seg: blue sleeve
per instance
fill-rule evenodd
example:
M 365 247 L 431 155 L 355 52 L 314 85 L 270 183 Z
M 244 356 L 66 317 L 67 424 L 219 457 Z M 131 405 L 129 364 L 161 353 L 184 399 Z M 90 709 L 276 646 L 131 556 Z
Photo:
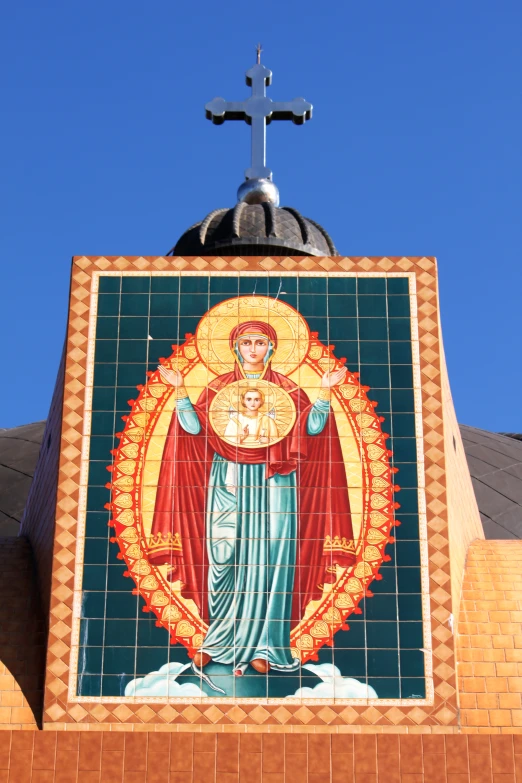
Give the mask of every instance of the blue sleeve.
M 317 435 L 322 432 L 327 422 L 330 410 L 330 402 L 327 400 L 318 399 L 312 407 L 308 415 L 307 424 L 307 431 L 308 435 Z
M 201 424 L 190 400 L 187 396 L 176 401 L 176 407 L 178 418 L 181 426 L 187 433 L 197 435 L 201 430 Z

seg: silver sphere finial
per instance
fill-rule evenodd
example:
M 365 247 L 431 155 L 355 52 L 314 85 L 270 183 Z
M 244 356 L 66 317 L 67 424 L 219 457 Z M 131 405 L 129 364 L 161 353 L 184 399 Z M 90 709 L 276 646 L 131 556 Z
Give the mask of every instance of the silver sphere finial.
M 270 180 L 266 178 L 251 178 L 242 183 L 238 189 L 237 196 L 239 202 L 244 202 L 250 204 L 270 203 L 277 207 L 280 203 L 279 198 L 279 191 L 276 185 Z

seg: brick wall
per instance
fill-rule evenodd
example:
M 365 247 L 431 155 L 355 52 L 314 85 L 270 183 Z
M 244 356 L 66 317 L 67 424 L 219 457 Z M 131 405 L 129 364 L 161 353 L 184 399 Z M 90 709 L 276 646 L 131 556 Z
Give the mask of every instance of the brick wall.
M 514 732 L 522 730 L 522 541 L 478 541 L 471 544 L 468 553 L 464 581 L 457 641 L 457 667 L 462 726 L 464 731 Z
M 36 587 L 35 571 L 28 539 L 22 537 L 0 538 L 0 594 L 2 598 L 0 605 L 0 729 L 8 726 L 12 728 L 35 727 L 41 716 L 43 695 L 43 683 L 45 652 L 45 636 L 39 596 Z
M 520 783 L 522 779 L 522 736 L 478 736 L 432 735 L 418 736 L 391 734 L 374 735 L 238 734 L 211 735 L 202 733 L 58 732 L 7 732 L 0 732 L 0 782 L 5 783 L 328 783 L 468 783 Z

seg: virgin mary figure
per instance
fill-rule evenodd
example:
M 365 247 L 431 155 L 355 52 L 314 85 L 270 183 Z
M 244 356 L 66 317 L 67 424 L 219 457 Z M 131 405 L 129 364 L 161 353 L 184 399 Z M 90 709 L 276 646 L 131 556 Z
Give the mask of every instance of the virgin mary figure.
M 325 584 L 335 581 L 336 566 L 348 567 L 356 560 L 346 476 L 339 436 L 330 402 L 331 388 L 344 380 L 346 368 L 322 375 L 319 394 L 313 405 L 306 393 L 288 377 L 270 368 L 278 350 L 278 334 L 270 324 L 255 320 L 237 325 L 229 334 L 229 347 L 235 363 L 233 370 L 210 381 L 195 404 L 191 403 L 180 371 L 159 367 L 163 381 L 175 387 L 177 401 L 163 451 L 149 550 L 149 561 L 158 566 L 168 565 L 168 580 L 181 582 L 184 597 L 193 599 L 209 629 L 193 661 L 199 672 L 211 661 L 231 665 L 237 675 L 244 673 L 249 664 L 258 672 L 296 669 L 300 662 L 291 655 L 290 631 L 300 620 L 308 603 L 321 597 Z M 295 420 L 285 437 L 253 449 L 219 436 L 213 428 L 209 414 L 212 402 L 221 389 L 245 379 L 277 385 L 288 394 L 295 408 Z

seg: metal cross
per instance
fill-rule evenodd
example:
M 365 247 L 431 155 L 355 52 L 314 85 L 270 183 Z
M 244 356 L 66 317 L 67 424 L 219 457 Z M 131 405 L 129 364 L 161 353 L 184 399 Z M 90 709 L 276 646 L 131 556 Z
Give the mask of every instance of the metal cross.
M 266 126 L 274 120 L 291 120 L 299 126 L 312 117 L 312 104 L 301 98 L 283 102 L 275 102 L 266 96 L 266 87 L 270 86 L 273 73 L 260 62 L 261 48 L 259 44 L 257 48 L 257 63 L 246 72 L 246 84 L 252 88 L 252 95 L 243 102 L 229 102 L 220 97 L 215 98 L 205 105 L 206 117 L 218 126 L 228 120 L 244 120 L 252 127 L 252 136 L 251 167 L 244 172 L 247 179 L 262 178 L 271 179 L 273 173 L 266 165 Z

